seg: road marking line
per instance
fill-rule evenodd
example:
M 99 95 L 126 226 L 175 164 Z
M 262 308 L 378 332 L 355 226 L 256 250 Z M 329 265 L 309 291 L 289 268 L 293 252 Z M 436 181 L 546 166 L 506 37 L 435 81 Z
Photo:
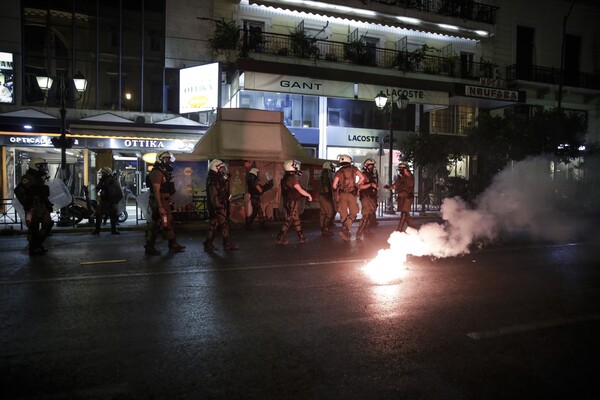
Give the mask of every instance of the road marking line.
M 80 265 L 88 265 L 96 264 L 115 263 L 119 263 L 128 261 L 124 259 L 119 259 L 117 260 L 106 260 L 92 261 L 88 261 L 80 262 Z
M 541 321 L 511 326 L 502 328 L 495 330 L 476 332 L 472 332 L 465 334 L 470 338 L 474 340 L 488 339 L 516 333 L 523 333 L 540 329 L 556 327 L 583 322 L 595 321 L 600 319 L 600 314 L 593 314 L 568 318 L 564 318 L 545 321 Z
M 56 278 L 40 279 L 5 281 L 0 281 L 0 286 L 11 285 L 37 283 L 47 283 L 69 281 L 77 281 L 99 279 L 108 279 L 132 277 L 142 277 L 149 276 L 194 274 L 216 272 L 237 271 L 284 268 L 307 266 L 323 266 L 339 264 L 356 264 L 361 265 L 373 259 L 341 259 L 339 260 L 318 261 L 288 264 L 276 264 L 260 266 L 217 267 L 206 269 L 194 269 L 194 267 L 178 270 L 174 270 L 155 272 L 148 272 L 126 273 L 100 275 L 78 276 Z

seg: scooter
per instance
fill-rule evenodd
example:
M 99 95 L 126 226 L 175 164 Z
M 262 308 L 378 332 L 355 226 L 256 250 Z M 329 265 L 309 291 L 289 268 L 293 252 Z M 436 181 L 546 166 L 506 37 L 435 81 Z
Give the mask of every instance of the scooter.
M 128 202 L 130 198 L 136 199 L 136 197 L 133 193 L 129 188 L 123 188 L 123 198 L 117 204 L 117 213 L 118 211 L 117 219 L 118 223 L 124 223 L 128 218 L 128 213 L 126 209 Z M 104 226 L 107 222 L 109 217 L 105 215 L 103 219 Z
M 79 224 L 82 220 L 87 219 L 89 224 L 91 225 L 95 224 L 96 211 L 98 207 L 97 201 L 89 199 L 89 195 L 87 186 L 84 186 L 83 190 L 84 192 L 84 196 L 73 196 L 73 200 L 71 204 L 65 208 L 64 216 L 68 221 L 74 225 Z

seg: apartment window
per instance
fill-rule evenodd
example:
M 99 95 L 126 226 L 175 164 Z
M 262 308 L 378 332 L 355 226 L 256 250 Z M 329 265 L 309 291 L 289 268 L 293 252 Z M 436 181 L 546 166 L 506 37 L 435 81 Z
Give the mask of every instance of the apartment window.
M 466 106 L 450 106 L 446 108 L 430 112 L 430 132 L 437 134 L 447 134 L 464 135 L 467 128 L 471 127 L 474 123 L 476 116 L 475 108 Z

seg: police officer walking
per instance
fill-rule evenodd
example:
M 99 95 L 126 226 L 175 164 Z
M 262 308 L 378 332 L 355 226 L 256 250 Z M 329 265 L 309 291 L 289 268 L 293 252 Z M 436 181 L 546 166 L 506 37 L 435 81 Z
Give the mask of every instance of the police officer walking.
M 96 210 L 95 228 L 90 234 L 99 234 L 101 230 L 101 223 L 105 214 L 110 218 L 111 230 L 111 234 L 120 234 L 116 227 L 117 221 L 117 205 L 123 197 L 123 191 L 118 181 L 113 174 L 112 169 L 108 167 L 104 167 L 99 171 L 100 178 L 96 187 L 96 193 L 98 197 L 98 206 Z
M 335 168 L 331 162 L 327 161 L 323 163 L 320 180 L 319 202 L 320 206 L 320 225 L 322 236 L 332 236 L 333 234 L 330 229 L 336 212 L 334 202 L 332 185 Z
M 250 202 L 252 209 L 252 213 L 246 216 L 246 227 L 250 228 L 255 218 L 258 216 L 258 220 L 261 228 L 266 228 L 264 213 L 262 209 L 260 200 L 262 195 L 273 187 L 273 180 L 269 178 L 268 182 L 263 185 L 260 184 L 259 171 L 255 166 L 249 170 L 246 177 L 247 189 L 250 196 Z
M 413 201 L 415 180 L 413 175 L 405 162 L 401 162 L 398 166 L 398 174 L 394 183 L 390 189 L 396 190 L 398 209 L 401 214 L 398 226 L 396 230 L 402 232 L 406 230 L 406 226 L 415 228 L 410 215 L 411 208 Z
M 167 151 L 163 151 L 157 155 L 157 159 L 150 174 L 147 177 L 146 185 L 150 188 L 149 208 L 151 212 L 151 219 L 148 223 L 146 235 L 145 253 L 149 255 L 160 255 L 161 253 L 155 247 L 158 232 L 161 228 L 165 230 L 168 241 L 169 252 L 172 253 L 185 251 L 185 247 L 177 243 L 173 226 L 172 206 L 171 197 L 175 192 L 175 186 L 172 180 L 172 163 L 176 160 L 171 153 Z
M 284 238 L 290 227 L 293 227 L 297 234 L 300 243 L 306 243 L 308 239 L 303 235 L 299 210 L 299 202 L 302 197 L 307 197 L 309 202 L 312 201 L 312 197 L 299 183 L 297 176 L 301 174 L 300 170 L 301 164 L 298 160 L 286 160 L 283 165 L 284 167 L 284 175 L 281 181 L 281 185 L 283 201 L 287 216 L 277 237 L 277 244 L 285 245 L 290 242 Z
M 45 183 L 48 178 L 48 165 L 46 159 L 39 157 L 35 157 L 29 161 L 29 168 L 23 176 L 14 191 L 17 198 L 22 205 L 26 214 L 25 219 L 28 230 L 29 251 L 30 255 L 43 255 L 48 250 L 42 245 L 49 234 L 54 224 L 51 218 L 52 205 L 49 200 L 50 193 L 49 188 Z
M 362 217 L 356 235 L 356 239 L 362 239 L 364 234 L 365 237 L 371 236 L 371 227 L 374 223 L 375 212 L 377 208 L 378 178 L 375 168 L 375 160 L 369 158 L 364 161 L 363 169 L 363 173 L 366 179 L 360 187 L 359 196 L 362 206 L 361 211 Z
M 224 162 L 215 158 L 209 164 L 209 169 L 206 182 L 207 194 L 207 203 L 209 214 L 209 220 L 210 224 L 208 236 L 204 243 L 204 252 L 213 252 L 219 249 L 213 243 L 218 231 L 220 231 L 222 235 L 224 250 L 236 250 L 240 247 L 231 240 L 229 228 L 229 181 L 228 183 Z
M 352 165 L 352 158 L 348 155 L 342 155 L 339 160 L 341 167 L 335 174 L 332 186 L 334 190 L 342 225 L 340 234 L 346 242 L 351 239 L 350 227 L 357 217 L 359 209 L 357 199 L 358 189 L 364 182 L 366 178 L 356 167 Z

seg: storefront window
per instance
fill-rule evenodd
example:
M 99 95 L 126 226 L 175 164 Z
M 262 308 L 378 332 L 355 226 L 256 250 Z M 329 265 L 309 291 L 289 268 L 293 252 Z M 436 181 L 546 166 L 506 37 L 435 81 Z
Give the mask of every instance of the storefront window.
M 387 129 L 389 125 L 389 120 L 387 112 L 376 109 L 374 101 L 363 101 L 351 99 L 346 99 L 328 98 L 328 111 L 327 115 L 328 119 L 327 126 L 333 126 L 372 129 Z
M 315 96 L 308 96 L 279 93 L 251 91 L 242 91 L 240 94 L 240 108 L 251 108 L 283 112 L 284 120 L 284 124 L 289 127 L 297 127 L 314 128 L 318 127 L 318 104 L 319 98 Z

